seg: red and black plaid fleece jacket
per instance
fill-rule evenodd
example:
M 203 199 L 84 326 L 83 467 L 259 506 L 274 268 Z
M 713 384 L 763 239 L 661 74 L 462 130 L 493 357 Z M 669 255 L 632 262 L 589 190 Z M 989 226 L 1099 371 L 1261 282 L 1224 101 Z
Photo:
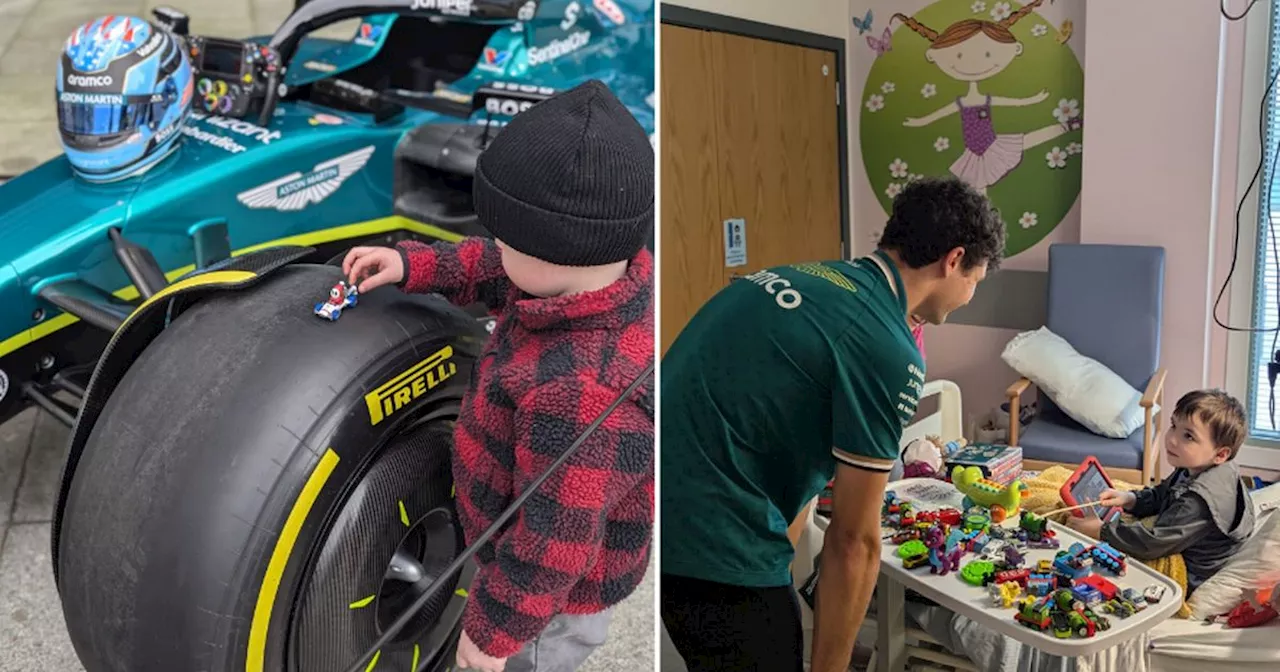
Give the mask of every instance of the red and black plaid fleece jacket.
M 437 292 L 459 306 L 483 301 L 497 318 L 456 424 L 453 460 L 457 509 L 469 544 L 479 536 L 647 366 L 654 356 L 652 257 L 645 249 L 631 261 L 625 276 L 605 289 L 563 297 L 535 298 L 514 286 L 503 271 L 500 251 L 492 240 L 471 237 L 456 244 L 401 243 L 399 247 L 406 262 L 405 292 Z M 544 483 L 509 524 L 475 555 L 478 566 L 463 619 L 464 630 L 485 654 L 509 658 L 540 633 L 558 613 L 582 614 L 599 612 L 628 596 L 643 578 L 649 559 L 654 510 L 653 382 L 640 386 L 631 402 L 622 403 L 563 466 Z

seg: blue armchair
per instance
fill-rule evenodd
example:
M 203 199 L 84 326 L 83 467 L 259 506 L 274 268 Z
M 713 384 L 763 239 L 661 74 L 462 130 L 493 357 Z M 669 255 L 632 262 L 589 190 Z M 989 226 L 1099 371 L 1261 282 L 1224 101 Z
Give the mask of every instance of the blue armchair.
M 1046 326 L 1078 351 L 1108 367 L 1136 389 L 1145 390 L 1140 403 L 1145 412 L 1144 426 L 1123 440 L 1097 435 L 1066 415 L 1044 392 L 1037 390 L 1038 414 L 1019 436 L 1018 417 L 1010 417 L 1008 443 L 1022 447 L 1025 469 L 1042 469 L 1057 464 L 1074 469 L 1087 455 L 1095 455 L 1114 478 L 1143 486 L 1159 481 L 1161 413 L 1152 411 L 1165 408 L 1163 389 L 1167 370 L 1159 366 L 1165 250 L 1160 247 L 1094 244 L 1055 244 L 1050 247 Z M 1032 382 L 1023 377 L 1006 390 L 1011 414 L 1020 410 L 1020 399 Z

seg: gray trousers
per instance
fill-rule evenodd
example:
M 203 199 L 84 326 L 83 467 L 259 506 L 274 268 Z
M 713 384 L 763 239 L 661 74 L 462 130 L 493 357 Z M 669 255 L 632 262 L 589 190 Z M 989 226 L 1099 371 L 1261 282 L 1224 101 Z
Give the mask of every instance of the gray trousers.
M 539 635 L 506 661 L 505 672 L 573 672 L 579 668 L 590 654 L 607 640 L 612 610 L 608 609 L 600 613 L 584 615 L 561 614 L 554 617 Z

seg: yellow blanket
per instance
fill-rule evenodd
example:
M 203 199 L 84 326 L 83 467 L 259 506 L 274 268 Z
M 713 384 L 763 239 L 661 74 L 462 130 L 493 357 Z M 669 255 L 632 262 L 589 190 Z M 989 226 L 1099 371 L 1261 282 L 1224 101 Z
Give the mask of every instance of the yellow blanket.
M 1060 497 L 1060 489 L 1073 472 L 1063 466 L 1052 466 L 1033 478 L 1023 481 L 1028 489 L 1024 494 L 1021 501 L 1021 507 L 1034 513 L 1043 513 L 1065 506 Z M 1186 596 L 1187 586 L 1187 575 L 1184 561 L 1180 553 L 1152 560 L 1143 563 L 1176 582 L 1182 589 L 1182 594 Z M 1113 483 L 1118 490 L 1139 490 L 1138 486 L 1117 480 Z M 1184 601 L 1175 616 L 1179 618 L 1190 618 L 1191 611 Z M 1065 512 L 1050 516 L 1055 522 L 1064 523 L 1071 512 Z M 1140 521 L 1149 527 L 1153 524 L 1155 517 L 1151 516 Z M 1133 519 L 1126 514 L 1126 518 Z

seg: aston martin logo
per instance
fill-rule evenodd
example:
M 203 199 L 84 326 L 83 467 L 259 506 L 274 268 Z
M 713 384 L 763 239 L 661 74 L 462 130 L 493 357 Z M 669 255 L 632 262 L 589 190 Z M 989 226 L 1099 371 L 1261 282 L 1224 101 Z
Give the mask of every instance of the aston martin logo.
M 310 204 L 321 202 L 340 187 L 345 181 L 366 165 L 375 150 L 375 146 L 369 146 L 316 165 L 313 170 L 307 173 L 296 172 L 276 180 L 239 193 L 236 198 L 247 207 L 256 209 L 271 208 L 284 212 L 301 210 Z

